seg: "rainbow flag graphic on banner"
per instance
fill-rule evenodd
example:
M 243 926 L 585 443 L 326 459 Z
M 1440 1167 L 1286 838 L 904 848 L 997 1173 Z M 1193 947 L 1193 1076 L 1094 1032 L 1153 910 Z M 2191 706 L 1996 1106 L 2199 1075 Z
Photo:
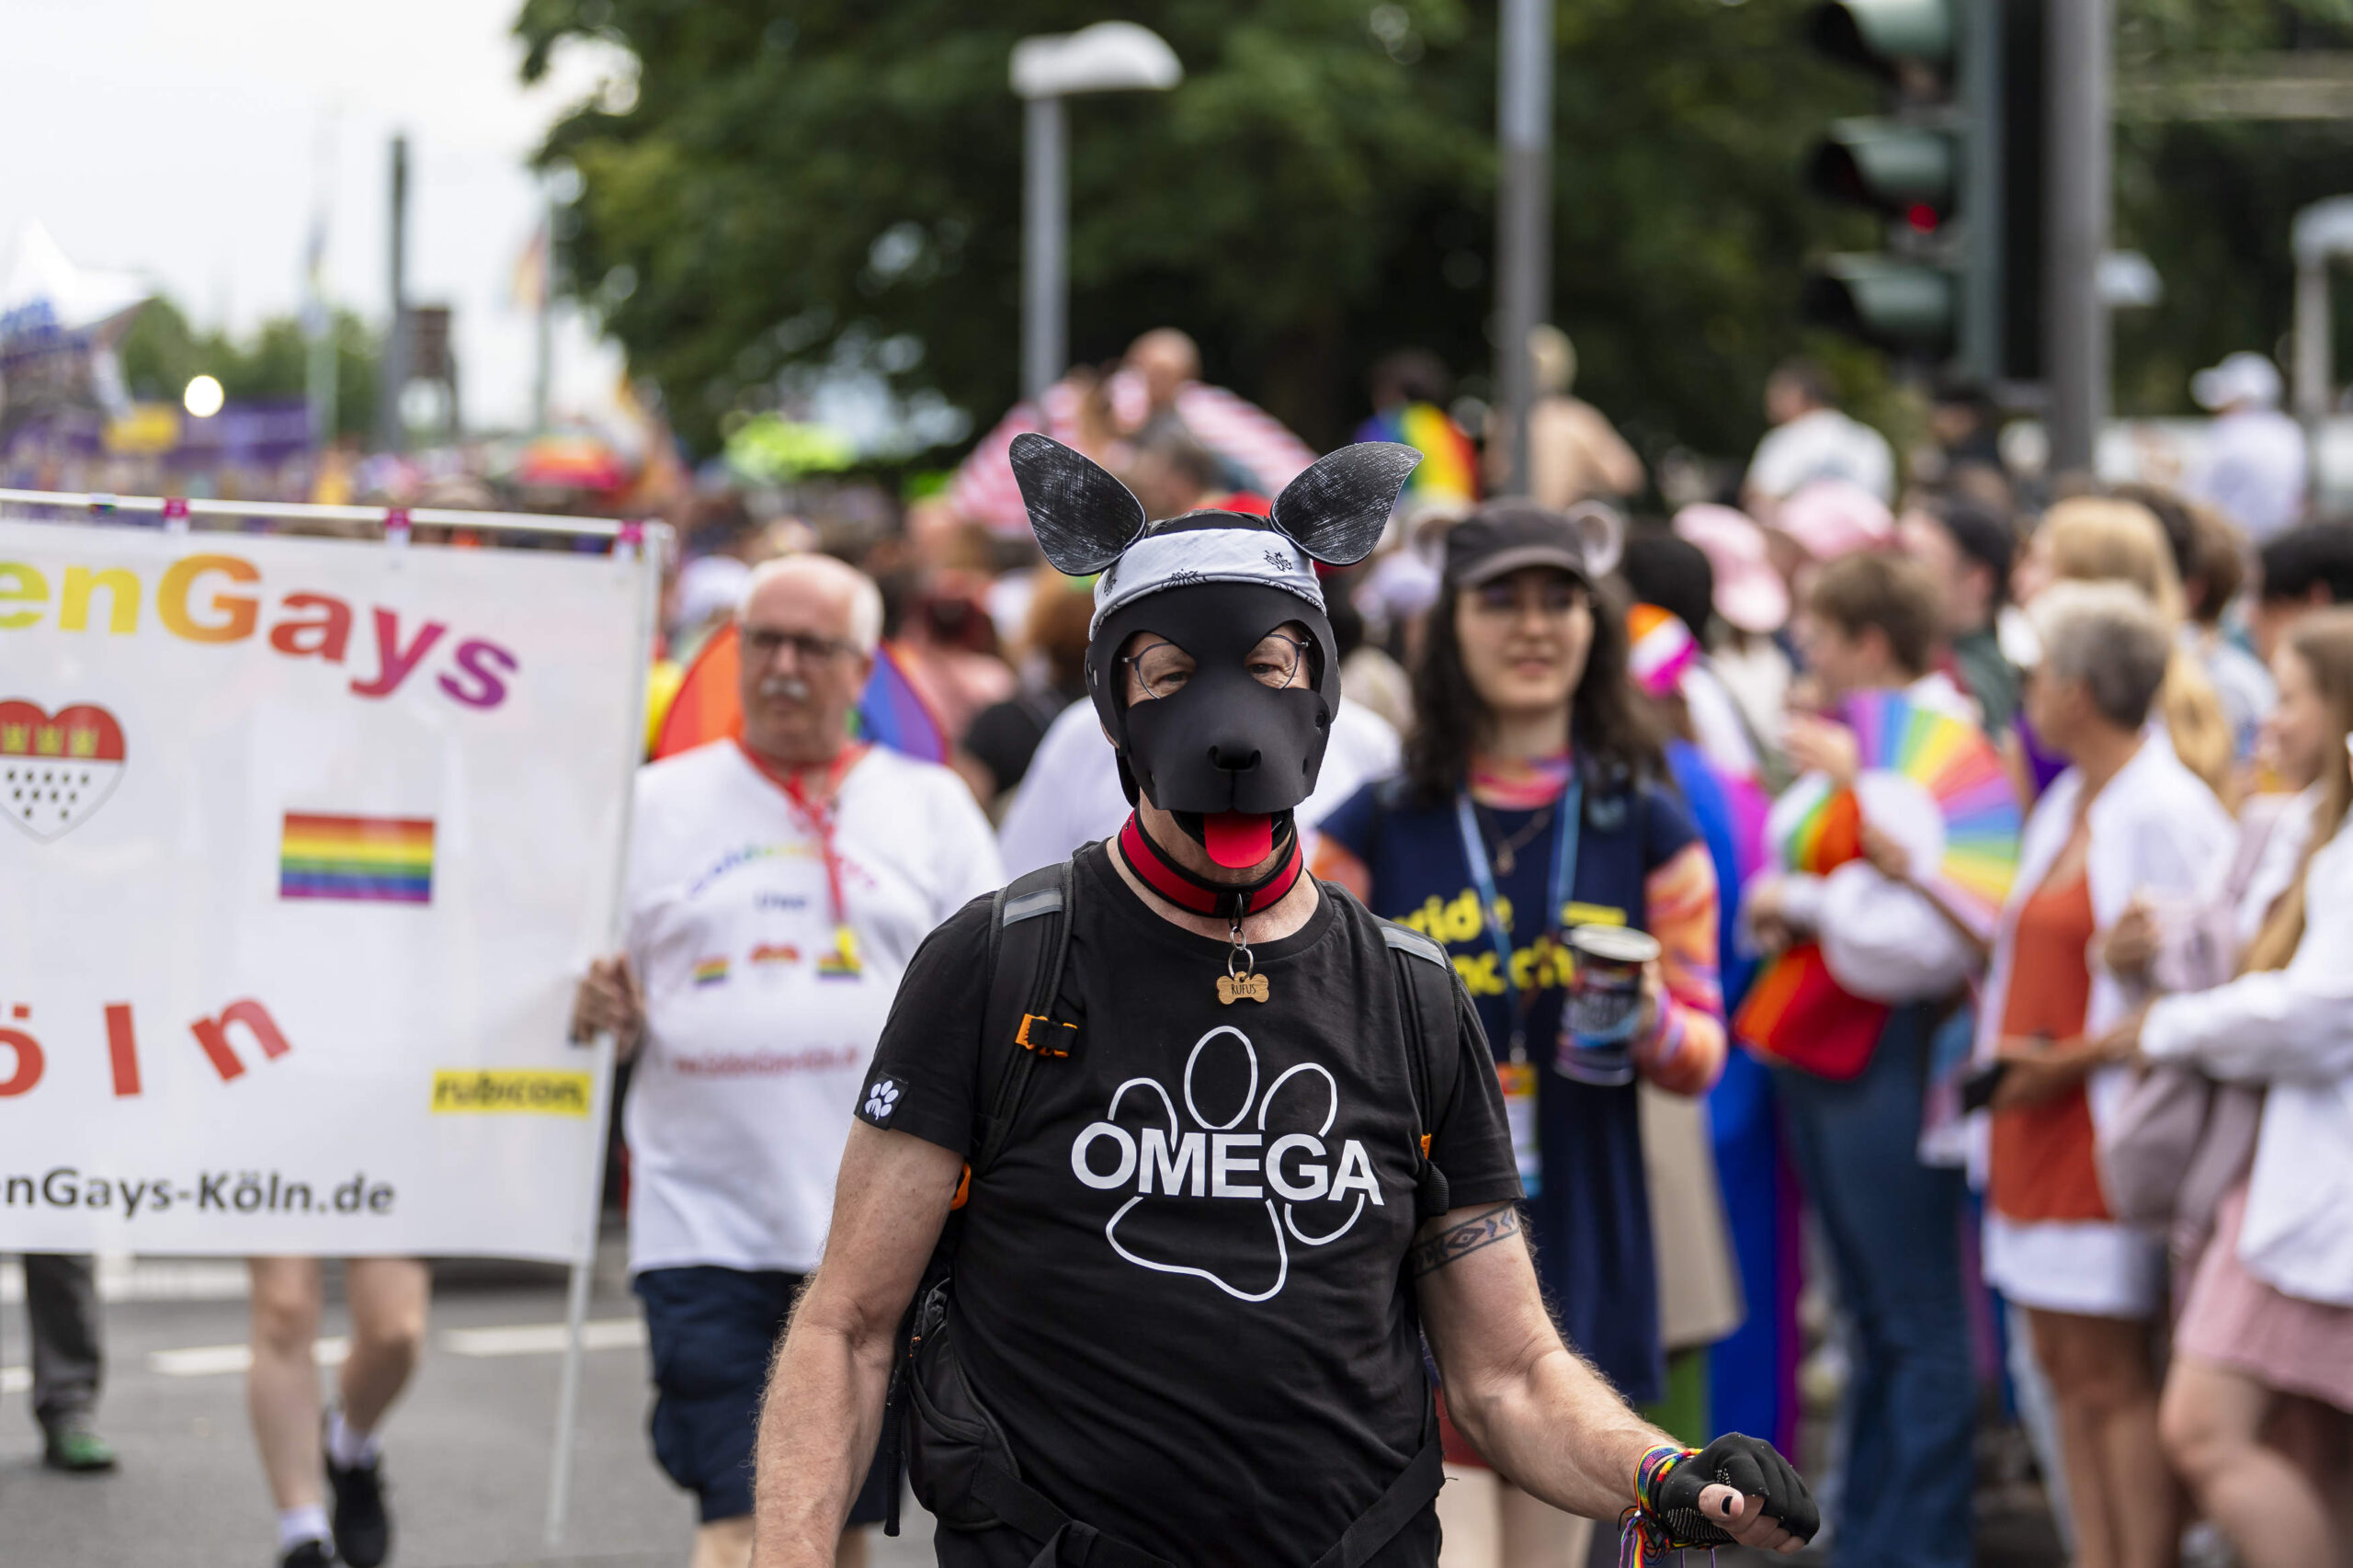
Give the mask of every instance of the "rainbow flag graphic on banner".
M 427 904 L 431 902 L 435 824 L 431 818 L 404 818 L 286 812 L 283 818 L 280 859 L 280 899 L 312 899 Z

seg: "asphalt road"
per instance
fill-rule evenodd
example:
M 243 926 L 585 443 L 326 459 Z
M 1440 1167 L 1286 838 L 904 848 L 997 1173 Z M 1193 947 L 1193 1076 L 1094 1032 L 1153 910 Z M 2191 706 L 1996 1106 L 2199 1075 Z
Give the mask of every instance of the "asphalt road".
M 655 1468 L 643 1431 L 651 1393 L 636 1301 L 608 1270 L 591 1305 L 569 1525 L 563 1548 L 551 1554 L 541 1544 L 561 1359 L 562 1280 L 506 1271 L 504 1277 L 445 1279 L 438 1285 L 425 1364 L 384 1433 L 396 1532 L 394 1568 L 486 1568 L 490 1565 L 559 1563 L 620 1568 L 684 1568 L 694 1521 L 693 1504 Z M 244 1416 L 243 1367 L 246 1323 L 237 1266 L 147 1265 L 131 1274 L 112 1269 L 106 1314 L 109 1367 L 99 1427 L 121 1450 L 122 1469 L 110 1477 L 69 1477 L 43 1471 L 26 1385 L 26 1328 L 14 1279 L 0 1277 L 0 1568 L 264 1568 L 274 1562 L 274 1517 Z M 919 1517 L 898 1541 L 877 1540 L 876 1568 L 912 1568 L 931 1562 L 927 1523 Z M 344 1333 L 341 1307 L 331 1303 L 322 1336 Z

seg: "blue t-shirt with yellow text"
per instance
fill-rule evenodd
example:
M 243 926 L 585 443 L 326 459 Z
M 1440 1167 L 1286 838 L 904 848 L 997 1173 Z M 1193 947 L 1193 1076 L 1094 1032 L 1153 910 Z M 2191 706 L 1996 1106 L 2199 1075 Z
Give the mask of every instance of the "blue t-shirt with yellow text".
M 1574 879 L 1563 906 L 1552 920 L 1525 917 L 1548 903 L 1559 823 L 1551 821 L 1521 842 L 1537 812 L 1481 809 L 1476 812 L 1490 857 L 1499 841 L 1515 844 L 1511 871 L 1495 875 L 1497 903 L 1520 994 L 1529 1059 L 1538 1066 L 1541 1189 L 1527 1205 L 1540 1276 L 1568 1338 L 1629 1398 L 1646 1403 L 1665 1394 L 1655 1267 L 1634 1086 L 1590 1085 L 1551 1071 L 1571 966 L 1559 934 L 1575 924 L 1620 924 L 1645 927 L 1645 879 L 1699 836 L 1680 800 L 1659 785 L 1604 792 L 1588 784 Z M 1370 872 L 1372 911 L 1443 942 L 1476 1006 L 1496 1059 L 1506 1057 L 1512 1034 L 1509 994 L 1464 849 L 1454 800 L 1428 805 L 1412 799 L 1402 778 L 1369 784 L 1322 822 L 1319 830 L 1358 858 Z

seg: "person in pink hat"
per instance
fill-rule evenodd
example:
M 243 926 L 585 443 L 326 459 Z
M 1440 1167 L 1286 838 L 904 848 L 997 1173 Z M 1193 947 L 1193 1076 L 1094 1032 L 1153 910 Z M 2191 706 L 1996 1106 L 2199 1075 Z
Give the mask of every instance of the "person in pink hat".
M 1766 533 L 1770 555 L 1793 590 L 1803 593 L 1813 568 L 1859 551 L 1889 548 L 1896 542 L 1895 520 L 1886 502 L 1860 485 L 1842 479 L 1821 479 L 1805 483 L 1780 503 Z
M 1710 651 L 1714 674 L 1734 699 L 1753 733 L 1777 735 L 1793 666 L 1776 637 L 1790 618 L 1790 587 L 1770 562 L 1766 531 L 1745 513 L 1727 506 L 1696 503 L 1674 514 L 1673 530 L 1706 554 L 1713 573 L 1712 608 L 1726 630 L 1722 643 Z

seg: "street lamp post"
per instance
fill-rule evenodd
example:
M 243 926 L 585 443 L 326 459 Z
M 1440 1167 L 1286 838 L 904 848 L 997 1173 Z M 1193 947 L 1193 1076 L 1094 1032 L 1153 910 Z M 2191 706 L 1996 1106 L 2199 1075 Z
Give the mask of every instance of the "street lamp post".
M 1501 493 L 1524 495 L 1529 492 L 1529 415 L 1535 394 L 1530 335 L 1549 315 L 1551 253 L 1551 151 L 1555 0 L 1503 0 L 1499 34 L 1498 137 L 1501 157 L 1497 215 L 1495 342 L 1497 392 L 1506 417 L 1510 460 Z
M 1182 81 L 1182 66 L 1165 41 L 1138 24 L 1105 21 L 1066 35 L 1045 35 L 1021 40 L 1012 51 L 1010 72 L 1013 91 L 1025 100 L 1025 180 L 1023 262 L 1022 390 L 1025 397 L 1036 403 L 1063 371 L 1067 354 L 1068 132 L 1063 99 L 1074 94 L 1122 90 L 1168 90 Z

